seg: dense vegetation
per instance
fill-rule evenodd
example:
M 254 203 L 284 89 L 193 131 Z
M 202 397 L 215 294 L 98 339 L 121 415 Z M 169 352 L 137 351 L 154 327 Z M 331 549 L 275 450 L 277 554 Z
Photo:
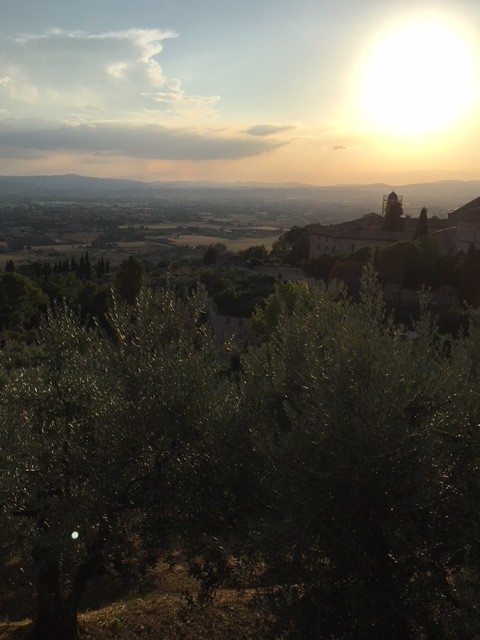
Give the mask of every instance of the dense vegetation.
M 216 350 L 203 319 L 206 298 L 202 290 L 178 296 L 171 287 L 156 291 L 142 287 L 143 271 L 133 259 L 117 274 L 116 291 L 106 298 L 107 312 L 99 322 L 63 303 L 51 307 L 27 344 L 8 339 L 0 353 L 1 369 L 0 491 L 2 548 L 1 564 L 6 573 L 16 564 L 37 589 L 36 616 L 30 632 L 34 639 L 73 638 L 77 635 L 77 613 L 87 581 L 106 568 L 130 580 L 170 552 L 179 552 L 201 585 L 199 599 L 203 602 L 222 583 L 256 589 L 260 603 L 271 613 L 273 637 L 295 639 L 474 639 L 480 634 L 479 592 L 480 404 L 480 318 L 471 310 L 468 335 L 440 335 L 428 311 L 428 294 L 421 299 L 421 316 L 409 334 L 387 314 L 372 266 L 365 268 L 358 300 L 352 300 L 338 284 L 289 286 L 275 293 L 256 320 L 263 331 L 263 345 L 244 354 L 240 371 L 231 372 Z
M 274 291 L 279 279 L 291 277 L 282 273 L 283 268 L 296 267 L 296 278 L 307 277 L 326 282 L 341 280 L 352 297 L 358 299 L 362 268 L 370 261 L 371 251 L 368 246 L 346 255 L 325 254 L 308 260 L 308 236 L 304 228 L 295 225 L 275 241 L 269 253 L 263 245 L 254 245 L 235 254 L 227 253 L 225 246 L 218 243 L 205 248 L 202 256 L 156 262 L 130 257 L 110 269 L 110 261 L 102 256 L 91 260 L 88 253 L 51 262 L 47 260 L 16 264 L 13 259 L 7 261 L 4 273 L 0 272 L 0 330 L 16 331 L 22 328 L 33 328 L 48 305 L 64 299 L 73 307 L 81 306 L 84 317 L 89 314 L 102 320 L 107 310 L 110 286 L 114 283 L 121 298 L 131 302 L 142 281 L 155 288 L 172 288 L 180 295 L 197 290 L 198 284 L 202 284 L 221 315 L 237 317 L 251 317 Z M 446 255 L 433 237 L 426 234 L 426 212 L 424 208 L 413 240 L 398 242 L 384 249 L 374 249 L 374 266 L 382 283 L 391 287 L 387 302 L 395 311 L 397 319 L 408 324 L 410 317 L 418 317 L 418 307 L 412 297 L 423 286 L 441 294 L 434 302 L 442 331 L 456 332 L 467 325 L 465 314 L 466 307 L 479 307 L 480 301 L 480 252 L 471 246 L 467 254 Z

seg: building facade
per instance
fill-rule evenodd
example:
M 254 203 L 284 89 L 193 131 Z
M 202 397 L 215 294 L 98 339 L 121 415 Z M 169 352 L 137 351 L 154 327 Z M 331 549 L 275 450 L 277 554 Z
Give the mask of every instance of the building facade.
M 403 217 L 404 225 L 402 231 L 388 231 L 384 229 L 385 216 L 374 213 L 369 213 L 359 218 L 351 221 L 328 225 L 314 224 L 306 226 L 309 242 L 309 257 L 314 258 L 324 254 L 337 255 L 345 255 L 366 247 L 377 247 L 381 249 L 401 241 L 410 241 L 414 239 L 419 218 Z M 480 250 L 480 197 L 449 214 L 448 219 L 442 219 L 435 217 L 428 219 L 428 234 L 437 240 L 447 254 L 454 255 L 460 251 L 467 252 L 471 244 Z M 384 197 L 382 211 L 385 211 L 389 203 L 395 198 L 399 203 L 403 200 L 393 192 Z

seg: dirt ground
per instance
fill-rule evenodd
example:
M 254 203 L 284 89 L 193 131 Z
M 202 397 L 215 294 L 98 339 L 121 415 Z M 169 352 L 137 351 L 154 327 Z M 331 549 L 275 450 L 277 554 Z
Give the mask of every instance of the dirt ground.
M 147 640 L 262 640 L 267 638 L 268 627 L 266 617 L 252 599 L 252 594 L 240 594 L 233 590 L 222 590 L 217 593 L 212 603 L 205 608 L 187 607 L 185 595 L 196 588 L 181 567 L 172 569 L 166 564 L 161 564 L 147 576 L 139 591 L 149 588 L 147 593 L 128 594 L 109 604 L 79 613 L 80 637 L 86 640 L 128 640 L 139 638 Z M 0 640 L 22 640 L 27 634 L 32 621 L 26 620 L 0 623 Z M 102 599 L 108 599 L 108 586 L 98 584 L 96 588 L 102 591 Z M 95 600 L 95 586 L 87 599 Z

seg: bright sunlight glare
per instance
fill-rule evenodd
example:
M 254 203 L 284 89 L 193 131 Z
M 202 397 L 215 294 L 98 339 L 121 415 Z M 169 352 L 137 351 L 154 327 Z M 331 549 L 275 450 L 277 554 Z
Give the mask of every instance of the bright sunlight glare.
M 444 128 L 461 117 L 472 106 L 475 96 L 475 67 L 472 55 L 461 37 L 448 27 L 437 23 L 419 23 L 405 26 L 391 33 L 375 47 L 367 62 L 362 84 L 362 102 L 367 118 L 380 129 L 396 134 L 416 134 L 429 133 Z

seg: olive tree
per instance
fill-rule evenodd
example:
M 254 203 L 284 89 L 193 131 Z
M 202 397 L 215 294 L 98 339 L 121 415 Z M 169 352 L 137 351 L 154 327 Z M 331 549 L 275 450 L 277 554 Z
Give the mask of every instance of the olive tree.
M 185 534 L 189 520 L 188 504 L 195 499 L 195 492 L 184 476 L 191 470 L 192 479 L 214 436 L 215 424 L 221 423 L 220 397 L 225 401 L 228 395 L 218 375 L 218 362 L 205 328 L 198 322 L 204 306 L 201 294 L 180 302 L 170 291 L 157 294 L 142 290 L 133 306 L 115 304 L 110 315 L 108 335 L 85 325 L 66 306 L 53 311 L 42 328 L 35 356 L 25 367 L 12 370 L 4 381 L 1 397 L 2 425 L 0 439 L 3 455 L 1 465 L 0 500 L 4 538 L 24 564 L 32 567 L 37 591 L 37 611 L 31 634 L 37 640 L 69 639 L 77 636 L 77 612 L 84 585 L 99 567 L 125 568 L 125 559 L 134 554 L 139 564 L 152 560 L 160 550 L 168 548 L 177 532 Z
M 472 392 L 478 384 L 478 352 L 468 339 L 455 342 L 439 335 L 426 314 L 416 325 L 413 339 L 387 317 L 373 272 L 368 267 L 363 279 L 360 304 L 353 304 L 339 289 L 312 288 L 308 307 L 300 305 L 291 314 L 284 310 L 268 343 L 245 358 L 241 406 L 246 428 L 252 431 L 263 471 L 250 513 L 251 533 L 245 543 L 253 570 L 276 621 L 276 637 L 303 638 L 472 638 L 477 591 L 474 562 L 478 552 L 478 462 L 478 394 Z

